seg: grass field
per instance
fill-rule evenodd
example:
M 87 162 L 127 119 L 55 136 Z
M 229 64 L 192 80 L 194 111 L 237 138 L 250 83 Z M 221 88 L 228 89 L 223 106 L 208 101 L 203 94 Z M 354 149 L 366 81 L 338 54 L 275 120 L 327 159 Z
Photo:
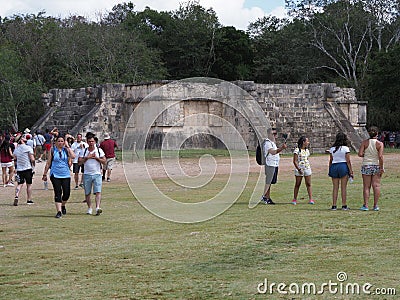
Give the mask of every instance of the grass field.
M 42 191 L 40 183 L 34 186 L 35 205 L 12 207 L 12 188 L 0 188 L 0 299 L 250 299 L 397 299 L 400 292 L 399 280 L 400 268 L 399 250 L 400 242 L 399 224 L 400 168 L 398 164 L 400 155 L 396 152 L 391 154 L 385 165 L 386 171 L 382 184 L 381 212 L 363 212 L 358 210 L 362 203 L 360 176 L 348 188 L 348 203 L 352 211 L 330 211 L 331 199 L 331 183 L 324 168 L 326 156 L 314 156 L 313 166 L 323 159 L 323 164 L 314 170 L 313 181 L 315 205 L 307 205 L 304 184 L 300 191 L 301 201 L 296 207 L 290 204 L 294 182 L 292 173 L 281 169 L 278 184 L 273 188 L 272 197 L 278 205 L 272 206 L 259 205 L 253 209 L 248 209 L 248 201 L 257 178 L 256 173 L 251 173 L 249 182 L 237 202 L 223 214 L 209 221 L 195 224 L 177 224 L 160 219 L 147 211 L 134 198 L 123 178 L 104 185 L 103 204 L 104 213 L 99 217 L 85 215 L 82 190 L 73 191 L 68 206 L 68 215 L 59 220 L 54 218 L 55 211 L 51 191 Z M 279 294 L 276 284 L 272 293 L 259 294 L 257 286 L 267 279 L 267 283 L 285 283 L 287 291 L 305 283 L 314 283 L 318 290 L 323 283 L 340 283 L 337 277 L 338 272 L 345 272 L 349 278 L 342 283 L 371 284 L 371 295 L 361 294 L 330 293 L 327 287 L 322 295 L 304 294 Z M 187 191 L 171 188 L 167 179 L 161 178 L 156 180 L 160 189 L 181 200 L 197 197 L 199 191 Z M 227 181 L 227 175 L 217 175 L 204 193 L 214 194 Z M 354 155 L 355 171 L 359 163 Z M 395 288 L 398 295 L 389 295 Z M 378 291 L 387 295 L 375 295 Z M 288 155 L 283 161 L 292 159 Z

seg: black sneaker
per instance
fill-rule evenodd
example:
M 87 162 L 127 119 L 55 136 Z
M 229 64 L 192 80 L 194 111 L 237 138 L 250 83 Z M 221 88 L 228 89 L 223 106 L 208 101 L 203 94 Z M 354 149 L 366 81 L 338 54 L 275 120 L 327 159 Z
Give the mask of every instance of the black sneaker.
M 61 209 L 62 215 L 66 215 L 67 213 L 66 207 L 65 206 L 61 206 Z
M 271 205 L 275 205 L 275 203 L 271 200 L 273 199 L 267 199 L 267 200 L 266 204 Z
M 261 198 L 261 200 L 262 202 L 267 205 L 275 205 L 275 204 L 272 200 L 272 199 L 264 197 L 263 195 Z
M 16 206 L 18 206 L 18 197 L 15 197 L 13 205 Z
M 28 200 L 27 203 L 29 205 L 33 204 L 35 203 L 31 200 Z
M 337 206 L 332 206 L 331 210 L 334 211 L 338 210 L 337 209 Z
M 97 208 L 96 211 L 96 216 L 98 216 L 102 213 L 102 209 L 101 208 Z
M 342 206 L 342 210 L 349 210 L 350 209 L 347 205 L 343 205 L 345 206 Z
M 62 212 L 60 211 L 58 211 L 55 217 L 56 218 L 62 218 Z

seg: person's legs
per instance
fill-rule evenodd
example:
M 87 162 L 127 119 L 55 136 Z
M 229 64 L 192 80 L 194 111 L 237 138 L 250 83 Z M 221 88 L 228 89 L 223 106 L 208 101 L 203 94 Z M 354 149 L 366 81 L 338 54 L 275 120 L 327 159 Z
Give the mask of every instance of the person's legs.
M 271 184 L 265 184 L 264 191 L 264 197 L 268 199 L 270 198 L 270 192 Z
M 80 186 L 79 185 L 79 173 L 74 173 L 75 188 L 76 187 Z
M 372 175 L 371 182 L 372 187 L 374 195 L 374 208 L 378 207 L 378 202 L 380 197 L 381 181 L 381 176 L 378 174 L 374 174 L 376 175 Z
M 12 179 L 14 174 L 15 168 L 14 170 L 14 165 L 11 165 L 8 169 L 8 178 L 7 183 L 13 185 L 12 183 Z
M 313 201 L 312 193 L 311 180 L 311 175 L 309 176 L 305 176 L 305 184 L 306 186 L 309 199 L 309 201 Z
M 19 197 L 19 195 L 21 191 L 22 187 L 24 183 L 18 183 L 15 190 L 15 199 L 18 199 Z
M 332 178 L 333 189 L 332 192 L 332 207 L 337 207 L 337 202 L 339 186 L 339 178 Z
M 363 181 L 363 205 L 364 207 L 368 207 L 368 204 L 370 195 L 370 191 L 372 180 L 372 176 L 370 175 L 364 175 L 364 174 L 362 175 Z
M 348 177 L 347 175 L 340 178 L 341 191 L 342 205 L 344 207 L 346 207 L 347 199 L 347 189 Z
M 297 200 L 299 189 L 300 188 L 303 177 L 304 176 L 295 176 L 295 182 L 294 191 L 294 195 L 293 200 Z
M 95 194 L 96 208 L 96 215 L 98 215 L 102 212 L 101 205 L 101 199 L 102 181 L 102 177 L 99 173 L 99 175 L 94 175 L 93 182 L 93 193 Z
M 62 198 L 62 184 L 61 179 L 57 178 L 56 178 L 52 175 L 50 178 L 50 180 L 53 186 L 54 195 L 54 199 L 57 213 L 60 212 L 61 214 Z
M 7 184 L 7 167 L 2 167 L 2 181 L 4 186 L 8 185 Z
M 65 206 L 70 196 L 70 187 L 71 181 L 70 183 L 70 178 L 64 178 L 61 180 L 62 194 L 62 201 L 61 210 L 63 215 L 67 214 L 66 213 L 66 208 Z
M 32 201 L 32 184 L 28 184 L 28 183 L 26 184 L 27 188 L 27 200 L 29 204 L 29 201 Z
M 92 181 L 92 176 L 87 174 L 84 174 L 83 176 L 83 180 L 85 195 L 85 199 L 88 209 L 87 214 L 91 214 L 92 207 L 91 206 L 91 199 Z

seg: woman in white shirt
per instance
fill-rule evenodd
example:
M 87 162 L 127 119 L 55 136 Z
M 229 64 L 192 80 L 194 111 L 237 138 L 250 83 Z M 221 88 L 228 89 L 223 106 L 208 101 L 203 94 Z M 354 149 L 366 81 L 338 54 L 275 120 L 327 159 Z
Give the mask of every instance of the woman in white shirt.
M 329 151 L 330 155 L 329 166 L 329 175 L 332 179 L 333 186 L 332 203 L 332 210 L 337 210 L 337 203 L 339 184 L 341 188 L 342 210 L 348 210 L 347 202 L 347 185 L 349 177 L 353 177 L 353 172 L 351 163 L 350 158 L 350 150 L 348 146 L 348 141 L 347 137 L 345 133 L 339 132 L 336 136 L 335 142 Z

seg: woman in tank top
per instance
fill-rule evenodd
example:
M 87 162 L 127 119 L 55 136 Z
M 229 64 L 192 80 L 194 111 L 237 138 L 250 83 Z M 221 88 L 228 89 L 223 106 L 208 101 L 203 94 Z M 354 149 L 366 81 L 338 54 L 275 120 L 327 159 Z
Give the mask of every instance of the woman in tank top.
M 380 195 L 380 185 L 381 177 L 384 172 L 383 159 L 383 153 L 384 147 L 383 143 L 377 140 L 379 131 L 377 127 L 371 127 L 368 131 L 370 138 L 363 141 L 358 152 L 358 156 L 363 158 L 361 169 L 361 172 L 363 180 L 363 198 L 364 200 L 363 205 L 359 210 L 367 211 L 369 210 L 368 203 L 370 195 L 370 190 L 372 186 L 374 197 L 374 202 L 373 211 L 379 211 L 378 202 Z

